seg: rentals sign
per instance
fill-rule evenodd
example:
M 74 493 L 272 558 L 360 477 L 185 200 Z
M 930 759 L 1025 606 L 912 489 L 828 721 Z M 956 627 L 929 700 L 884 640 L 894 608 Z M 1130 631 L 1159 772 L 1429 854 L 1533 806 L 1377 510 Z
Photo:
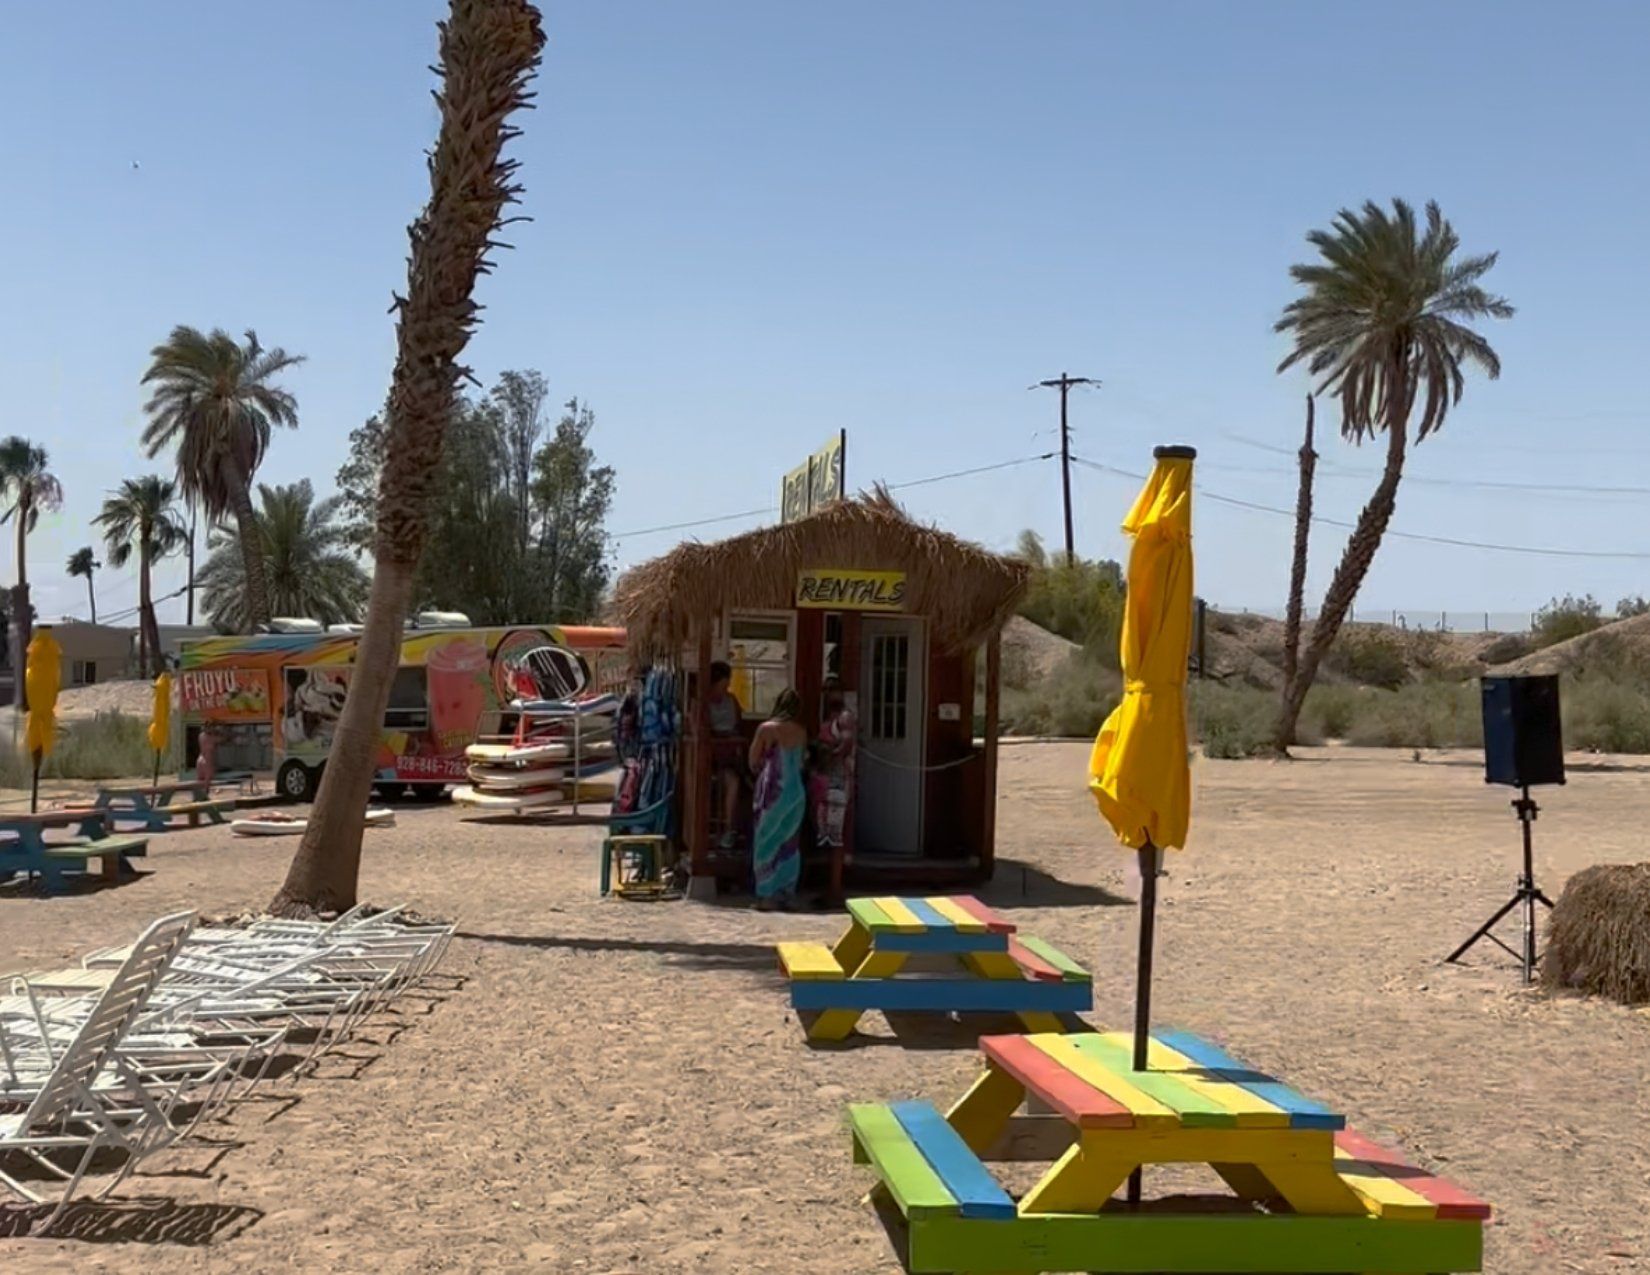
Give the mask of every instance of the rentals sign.
M 782 482 L 781 521 L 787 523 L 803 518 L 845 497 L 845 458 L 846 434 L 845 429 L 800 465 L 785 475 Z
M 905 572 L 827 569 L 804 569 L 799 572 L 795 603 L 798 608 L 895 612 L 903 610 L 906 585 Z

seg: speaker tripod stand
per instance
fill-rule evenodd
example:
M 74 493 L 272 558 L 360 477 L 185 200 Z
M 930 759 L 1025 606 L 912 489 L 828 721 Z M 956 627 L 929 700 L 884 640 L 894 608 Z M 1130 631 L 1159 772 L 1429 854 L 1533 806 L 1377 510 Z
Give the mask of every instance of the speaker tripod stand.
M 1512 897 L 1482 926 L 1445 959 L 1449 962 L 1456 962 L 1481 939 L 1488 939 L 1522 963 L 1522 981 L 1526 986 L 1531 983 L 1537 959 L 1536 906 L 1538 902 L 1550 910 L 1554 905 L 1535 883 L 1533 869 L 1532 827 L 1539 810 L 1526 785 L 1521 788 L 1521 796 L 1510 802 L 1522 826 L 1523 868 Z M 1518 953 L 1492 931 L 1515 908 L 1523 906 L 1523 953 Z

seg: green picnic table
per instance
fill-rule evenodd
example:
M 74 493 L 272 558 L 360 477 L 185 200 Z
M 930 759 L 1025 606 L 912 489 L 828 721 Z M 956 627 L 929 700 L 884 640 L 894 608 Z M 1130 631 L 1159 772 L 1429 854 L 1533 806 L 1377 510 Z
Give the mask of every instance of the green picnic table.
M 213 823 L 222 823 L 224 812 L 233 808 L 233 801 L 215 801 L 210 799 L 211 781 L 187 780 L 154 784 L 106 785 L 99 788 L 94 807 L 107 813 L 110 820 L 140 824 L 146 831 L 164 831 L 180 816 L 187 818 L 191 827 L 198 826 L 203 815 Z M 174 801 L 179 795 L 187 795 L 187 801 Z

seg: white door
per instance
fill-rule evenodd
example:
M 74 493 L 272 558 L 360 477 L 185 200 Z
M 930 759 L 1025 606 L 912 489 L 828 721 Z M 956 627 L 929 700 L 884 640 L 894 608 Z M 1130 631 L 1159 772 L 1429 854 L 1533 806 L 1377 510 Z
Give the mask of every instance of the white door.
M 923 785 L 926 649 L 920 620 L 866 615 L 861 625 L 859 729 L 860 741 L 856 763 L 855 845 L 861 852 L 918 856 L 921 851 L 921 821 Z

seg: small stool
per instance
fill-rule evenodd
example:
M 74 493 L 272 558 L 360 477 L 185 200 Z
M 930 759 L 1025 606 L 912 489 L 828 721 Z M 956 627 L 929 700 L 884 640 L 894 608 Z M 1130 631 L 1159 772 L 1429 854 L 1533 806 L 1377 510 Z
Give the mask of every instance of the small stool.
M 655 834 L 611 835 L 603 841 L 601 871 L 601 894 L 616 893 L 622 897 L 642 897 L 664 893 L 669 887 L 665 879 L 666 860 L 671 841 L 667 836 Z M 617 883 L 612 879 L 615 863 L 618 870 Z

